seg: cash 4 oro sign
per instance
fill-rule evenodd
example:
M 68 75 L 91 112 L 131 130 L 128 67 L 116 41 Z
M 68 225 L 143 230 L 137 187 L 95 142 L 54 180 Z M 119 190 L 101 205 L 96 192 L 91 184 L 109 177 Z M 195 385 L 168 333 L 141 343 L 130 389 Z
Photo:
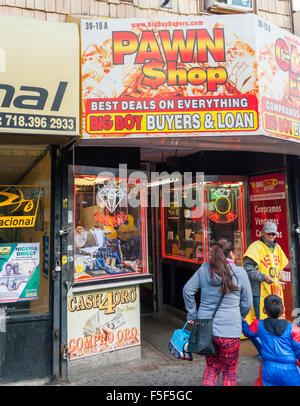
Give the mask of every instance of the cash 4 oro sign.
M 68 298 L 68 347 L 70 355 L 70 359 L 74 359 L 89 356 L 133 346 L 140 345 L 140 320 L 139 297 L 139 286 L 131 286 L 117 289 L 89 292 L 74 294 Z
M 38 210 L 42 187 L 40 186 L 21 186 L 23 185 L 14 186 L 0 185 L 0 228 L 13 228 L 34 227 Z
M 9 244 L 0 244 L 0 303 L 5 303 L 21 301 L 26 301 L 38 299 L 39 289 L 40 259 L 40 243 L 11 243 Z

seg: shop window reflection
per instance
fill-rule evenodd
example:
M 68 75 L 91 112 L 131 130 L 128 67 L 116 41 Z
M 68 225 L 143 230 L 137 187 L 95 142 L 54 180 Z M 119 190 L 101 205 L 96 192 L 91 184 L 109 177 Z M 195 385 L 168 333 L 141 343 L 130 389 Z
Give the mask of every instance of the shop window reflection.
M 184 187 L 170 189 L 170 203 L 169 207 L 163 207 L 167 205 L 164 193 L 162 195 L 161 215 L 162 215 L 162 257 L 177 259 L 188 262 L 196 262 L 203 261 L 204 257 L 204 209 L 203 202 L 199 201 L 192 207 L 186 205 L 186 194 L 191 192 L 191 198 L 194 199 L 198 196 L 202 196 L 203 185 L 194 184 Z
M 210 183 L 205 185 L 206 197 L 207 240 L 207 248 L 209 249 L 212 243 L 216 242 L 222 238 L 225 238 L 234 243 L 236 251 L 236 260 L 241 261 L 245 247 L 244 224 L 244 200 L 243 183 L 232 184 Z
M 145 190 L 138 180 L 128 182 L 128 179 L 115 178 L 111 179 L 90 175 L 79 175 L 75 176 L 75 214 L 74 245 L 75 249 L 74 262 L 74 283 L 89 281 L 95 279 L 111 278 L 118 276 L 134 275 L 146 273 L 147 269 L 146 262 L 146 207 L 141 204 L 136 208 L 128 204 L 128 196 L 132 193 L 137 193 L 137 199 L 145 199 Z
M 174 188 L 171 197 L 169 207 L 164 207 L 164 194 L 162 194 L 162 206 L 161 210 L 162 224 L 162 256 L 165 258 L 174 259 L 187 262 L 201 263 L 209 259 L 209 250 L 212 244 L 222 238 L 225 238 L 234 243 L 236 248 L 236 260 L 240 263 L 245 247 L 245 235 L 244 190 L 242 182 L 232 183 L 219 183 L 205 182 L 203 198 L 204 202 L 204 211 L 201 205 L 187 208 L 184 204 L 179 206 L 176 202 L 176 194 L 181 193 L 184 195 L 186 188 L 195 189 L 201 187 L 201 185 L 191 185 L 184 188 Z

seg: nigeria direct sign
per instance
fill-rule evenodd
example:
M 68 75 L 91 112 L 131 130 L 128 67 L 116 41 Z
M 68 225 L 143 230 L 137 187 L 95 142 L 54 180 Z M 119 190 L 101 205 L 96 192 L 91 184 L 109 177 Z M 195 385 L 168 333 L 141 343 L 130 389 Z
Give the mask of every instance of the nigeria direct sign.
M 38 299 L 39 289 L 40 253 L 40 243 L 9 243 L 7 244 L 0 244 L 0 303 L 23 301 Z

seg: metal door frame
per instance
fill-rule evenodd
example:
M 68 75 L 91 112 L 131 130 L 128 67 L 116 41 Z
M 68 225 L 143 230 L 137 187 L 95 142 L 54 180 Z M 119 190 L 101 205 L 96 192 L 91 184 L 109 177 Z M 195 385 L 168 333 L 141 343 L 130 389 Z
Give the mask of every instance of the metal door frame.
M 59 147 L 54 146 L 52 150 L 52 199 L 52 205 L 51 237 L 51 246 L 52 248 L 50 264 L 51 274 L 51 278 L 53 285 L 53 322 L 52 335 L 53 345 L 52 358 L 53 362 L 52 369 L 52 380 L 57 381 L 61 380 L 60 353 L 61 330 L 60 323 L 61 325 L 60 308 L 61 294 L 60 290 L 61 280 L 61 274 L 58 269 L 61 255 L 61 247 L 59 235 L 61 220 L 60 211 L 61 213 L 61 155 Z
M 52 332 L 53 342 L 53 363 L 52 380 L 59 382 L 67 382 L 68 378 L 68 355 L 67 332 L 67 295 L 69 286 L 68 267 L 68 214 L 68 175 L 66 159 L 66 154 L 67 148 L 54 147 L 53 150 L 53 163 L 52 172 L 53 176 L 52 191 L 53 201 L 52 208 L 53 212 L 52 231 L 52 245 L 53 249 L 51 257 L 51 265 L 53 285 L 53 328 Z
M 299 157 L 291 157 L 291 156 L 285 159 L 286 169 L 286 173 L 288 189 L 288 206 L 290 222 L 290 239 L 291 261 L 291 271 L 293 274 L 294 302 L 294 309 L 299 309 L 300 305 L 300 292 L 299 288 L 300 284 L 300 232 L 300 185 L 300 161 Z M 296 318 L 299 314 L 292 314 Z

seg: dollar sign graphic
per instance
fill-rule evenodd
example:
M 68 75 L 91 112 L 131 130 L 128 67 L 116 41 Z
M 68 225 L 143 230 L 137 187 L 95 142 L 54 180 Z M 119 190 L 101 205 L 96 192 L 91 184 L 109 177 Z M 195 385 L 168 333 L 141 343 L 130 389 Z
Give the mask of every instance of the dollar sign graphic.
M 142 82 L 143 86 L 153 87 L 151 88 L 156 89 L 166 81 L 166 75 L 164 71 L 162 70 L 164 65 L 164 62 L 151 61 L 149 62 L 143 66 L 143 72 L 145 76 Z

